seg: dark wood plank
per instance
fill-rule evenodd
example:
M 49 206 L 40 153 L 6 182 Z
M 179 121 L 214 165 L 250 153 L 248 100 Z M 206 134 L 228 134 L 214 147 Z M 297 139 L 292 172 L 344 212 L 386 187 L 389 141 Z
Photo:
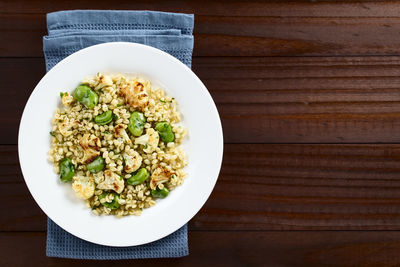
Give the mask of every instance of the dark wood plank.
M 160 10 L 171 11 L 195 12 L 196 16 L 194 56 L 257 56 L 352 55 L 391 55 L 400 53 L 400 44 L 397 38 L 393 38 L 398 32 L 400 26 L 398 18 L 400 4 L 393 1 L 385 3 L 342 3 L 338 6 L 334 3 L 324 3 L 318 4 L 308 3 L 301 4 L 253 3 L 247 8 L 244 2 L 237 3 L 228 9 L 221 3 L 211 3 L 211 7 L 204 5 L 202 0 L 182 5 L 175 1 L 159 6 L 155 3 L 146 4 L 142 2 L 142 6 L 126 2 L 120 7 L 129 9 L 155 8 Z M 36 5 L 29 2 L 21 4 L 3 1 L 2 5 L 5 12 L 0 14 L 0 35 L 5 38 L 0 44 L 0 56 L 30 57 L 42 55 L 42 46 L 41 37 L 46 34 L 45 23 L 45 11 L 59 10 L 67 8 L 67 1 L 63 1 L 58 4 L 48 2 L 44 4 Z M 98 1 L 83 1 L 80 5 L 84 7 L 99 7 Z M 38 10 L 39 5 L 46 8 Z M 306 13 L 307 7 L 312 8 Z M 335 7 L 332 13 L 330 7 Z M 104 5 L 109 2 L 103 1 Z
M 217 57 L 194 57 L 193 62 L 193 69 L 206 84 L 218 107 L 224 130 L 224 140 L 228 143 L 371 143 L 375 142 L 392 143 L 400 142 L 400 96 L 400 56 L 389 56 L 387 57 L 284 57 L 280 58 L 260 57 Z M 25 104 L 33 88 L 45 73 L 43 58 L 0 58 L 0 71 L 3 75 L 2 88 L 0 92 L 0 111 L 3 115 L 0 120 L 3 127 L 0 136 L 0 144 L 16 144 L 19 121 Z
M 200 15 L 225 16 L 280 16 L 284 13 L 285 17 L 311 17 L 309 16 L 321 17 L 397 17 L 400 11 L 400 7 L 396 1 L 351 0 L 341 1 L 323 0 L 323 1 L 289 0 L 284 1 L 272 0 L 267 0 L 263 1 L 251 0 L 247 1 L 239 0 L 225 1 L 227 0 L 219 0 L 207 1 L 206 5 L 204 0 L 194 0 L 190 1 L 180 0 L 169 0 L 159 1 L 137 0 L 133 1 L 125 0 L 114 0 L 113 5 L 121 10 L 127 9 L 134 10 L 162 10 L 172 12 L 194 13 Z M 71 2 L 67 0 L 52 1 L 50 0 L 30 0 L 10 1 L 2 0 L 0 3 L 0 10 L 4 13 L 46 13 L 61 10 L 71 10 Z M 74 3 L 73 9 L 93 9 L 93 3 L 96 2 L 96 9 L 110 9 L 110 2 L 106 0 L 82 0 Z
M 190 223 L 191 230 L 400 230 L 400 145 L 226 145 L 221 173 L 215 189 L 206 204 Z M 16 146 L 0 146 L 0 167 L 2 171 L 0 175 L 0 202 L 7 203 L 7 216 L 0 217 L 0 231 L 42 231 L 45 226 L 45 217 L 33 201 L 23 181 L 18 164 Z
M 251 266 L 338 266 L 342 267 L 353 266 L 400 266 L 400 257 L 398 252 L 400 248 L 400 233 L 376 231 L 367 232 L 331 231 L 307 232 L 223 232 L 189 232 L 189 239 L 190 255 L 186 257 L 175 259 L 119 260 L 121 261 L 90 261 L 50 258 L 45 257 L 45 233 L 0 233 L 0 248 L 4 257 L 0 257 L 0 266 L 25 266 L 28 261 L 30 266 L 125 266 L 129 265 L 142 266 Z

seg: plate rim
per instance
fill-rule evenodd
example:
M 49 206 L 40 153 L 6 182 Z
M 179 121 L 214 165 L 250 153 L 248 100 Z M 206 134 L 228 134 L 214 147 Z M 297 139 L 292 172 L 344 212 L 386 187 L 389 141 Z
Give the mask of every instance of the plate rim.
M 224 147 L 223 130 L 220 116 L 216 105 L 205 85 L 191 69 L 179 60 L 171 55 L 157 48 L 142 44 L 127 42 L 108 42 L 87 47 L 76 52 L 66 57 L 59 62 L 42 77 L 30 94 L 28 100 L 27 100 L 22 113 L 18 129 L 18 156 L 20 168 L 25 182 L 32 197 L 43 212 L 60 227 L 69 233 L 79 238 L 92 243 L 115 247 L 124 247 L 141 245 L 156 241 L 169 235 L 176 231 L 191 220 L 199 211 L 204 205 L 209 198 L 214 189 L 220 173 L 222 164 Z M 35 197 L 27 179 L 25 176 L 29 176 L 24 169 L 24 165 L 22 157 L 23 151 L 20 145 L 23 137 L 22 133 L 25 123 L 24 118 L 33 95 L 40 89 L 38 89 L 45 80 L 48 74 L 55 71 L 60 68 L 61 68 L 71 60 L 83 53 L 85 53 L 89 50 L 97 49 L 97 47 L 118 46 L 127 46 L 138 47 L 150 50 L 168 58 L 177 64 L 183 66 L 186 70 L 201 86 L 206 96 L 213 105 L 218 125 L 219 136 L 215 137 L 220 141 L 216 159 L 218 168 L 213 183 L 207 196 L 199 207 L 193 210 L 187 220 L 182 220 L 182 222 L 175 225 L 179 225 L 173 228 L 175 229 L 168 233 L 158 235 L 157 237 L 141 242 L 137 242 L 132 245 L 125 242 L 118 243 L 110 242 L 99 242 L 98 240 L 94 240 L 85 236 L 77 235 L 66 229 L 58 219 L 55 219 L 48 215 L 48 211 L 43 203 L 39 203 Z

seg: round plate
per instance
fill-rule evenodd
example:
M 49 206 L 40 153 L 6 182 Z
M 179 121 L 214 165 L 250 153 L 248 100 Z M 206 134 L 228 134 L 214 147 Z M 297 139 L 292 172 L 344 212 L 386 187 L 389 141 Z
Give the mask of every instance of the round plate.
M 66 231 L 80 238 L 98 244 L 112 246 L 129 246 L 145 244 L 162 238 L 172 233 L 184 225 L 197 213 L 207 200 L 217 180 L 221 165 L 223 150 L 223 139 L 221 123 L 216 107 L 206 88 L 196 75 L 185 65 L 175 58 L 160 50 L 140 44 L 119 42 L 96 45 L 79 51 L 62 60 L 45 75 L 33 91 L 25 107 L 20 124 L 18 140 L 18 150 L 22 172 L 26 183 L 34 199 L 47 216 Z M 178 107 L 183 116 L 182 125 L 188 129 L 188 136 L 183 145 L 188 157 L 188 165 L 185 169 L 188 175 L 183 184 L 172 191 L 168 197 L 157 201 L 156 205 L 143 211 L 142 216 L 127 216 L 119 219 L 114 216 L 95 216 L 83 201 L 76 197 L 71 187 L 71 183 L 64 184 L 54 172 L 52 164 L 47 160 L 50 141 L 51 121 L 60 99 L 59 92 L 71 91 L 86 77 L 94 75 L 98 72 L 142 76 L 159 85 L 172 97 L 178 100 Z

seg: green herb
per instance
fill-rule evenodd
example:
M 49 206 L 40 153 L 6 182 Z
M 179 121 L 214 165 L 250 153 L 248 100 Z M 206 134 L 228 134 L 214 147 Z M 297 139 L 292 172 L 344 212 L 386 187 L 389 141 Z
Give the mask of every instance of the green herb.
M 117 104 L 117 108 L 118 107 L 122 106 L 122 104 Z
M 143 211 L 143 208 L 140 208 L 141 211 Z
M 104 131 L 104 134 L 110 134 L 110 132 L 106 131 Z
M 94 210 L 98 208 L 98 206 L 94 206 L 93 205 L 92 210 Z
M 173 179 L 176 177 L 174 174 L 170 177 Z
M 113 113 L 113 120 L 115 121 L 119 119 L 119 116 Z
M 63 92 L 60 92 L 60 97 L 62 98 L 64 94 Z
M 148 144 L 146 142 L 145 147 L 146 150 L 148 148 Z
M 50 134 L 51 136 L 55 137 L 55 135 L 54 131 L 51 131 Z
M 160 99 L 160 103 L 161 102 L 165 104 L 167 102 L 164 100 Z

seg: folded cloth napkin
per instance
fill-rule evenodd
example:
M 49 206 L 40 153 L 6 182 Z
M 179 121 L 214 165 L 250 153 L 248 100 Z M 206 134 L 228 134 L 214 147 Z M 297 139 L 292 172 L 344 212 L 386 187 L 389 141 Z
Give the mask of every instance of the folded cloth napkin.
M 193 47 L 193 38 L 192 34 L 194 21 L 193 15 L 150 11 L 120 11 L 86 10 L 75 10 L 73 11 L 62 11 L 47 14 L 47 20 L 48 36 L 43 37 L 44 52 L 47 71 L 67 56 L 81 49 L 100 43 L 120 41 L 132 42 L 144 44 L 158 48 L 174 56 L 190 67 Z M 180 257 L 188 255 L 187 225 L 168 236 L 155 242 L 139 246 L 127 247 L 111 247 L 98 245 L 86 241 L 69 234 L 48 218 L 46 256 L 53 257 L 84 259 L 127 259 Z

